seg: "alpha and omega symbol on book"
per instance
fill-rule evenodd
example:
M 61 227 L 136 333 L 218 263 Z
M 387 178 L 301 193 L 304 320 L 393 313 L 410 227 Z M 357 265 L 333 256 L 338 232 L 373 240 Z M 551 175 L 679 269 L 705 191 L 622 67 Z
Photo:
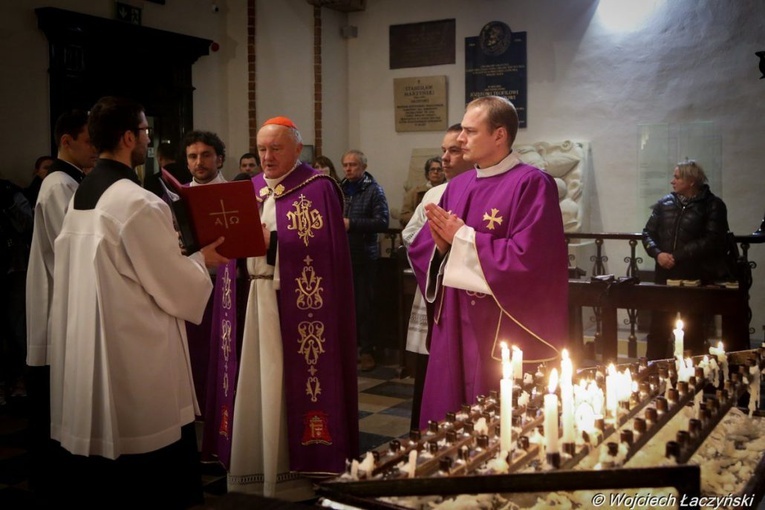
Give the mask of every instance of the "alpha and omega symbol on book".
M 215 218 L 213 223 L 217 226 L 222 226 L 228 230 L 229 225 L 239 224 L 240 219 L 238 215 L 239 211 L 237 210 L 226 210 L 226 208 L 223 200 L 221 198 L 220 203 L 220 210 L 215 212 L 210 212 L 209 215 Z

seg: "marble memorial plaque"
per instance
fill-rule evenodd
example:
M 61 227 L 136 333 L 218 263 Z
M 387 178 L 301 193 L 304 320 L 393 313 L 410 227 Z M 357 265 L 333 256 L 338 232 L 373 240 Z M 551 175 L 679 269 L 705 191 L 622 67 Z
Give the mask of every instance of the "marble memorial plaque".
M 446 76 L 432 76 L 428 77 L 394 79 L 395 123 L 397 132 L 426 131 L 443 131 L 447 129 L 447 109 Z

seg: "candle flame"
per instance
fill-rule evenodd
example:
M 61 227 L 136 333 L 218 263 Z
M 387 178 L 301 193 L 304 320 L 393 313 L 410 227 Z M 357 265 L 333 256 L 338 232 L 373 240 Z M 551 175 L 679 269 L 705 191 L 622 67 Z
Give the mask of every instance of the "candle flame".
M 509 351 L 507 343 L 503 340 L 500 345 L 501 347 L 501 359 L 503 363 L 509 362 L 510 358 L 510 351 Z
M 718 349 L 719 349 L 724 352 L 724 348 L 723 343 L 724 342 L 720 341 L 718 343 Z
M 683 321 L 679 319 L 676 322 L 676 329 L 681 330 L 683 329 L 684 325 Z
M 566 360 L 569 359 L 569 355 L 568 350 L 564 348 L 562 351 L 561 356 L 562 354 L 562 359 Z
M 558 382 L 558 373 L 557 369 L 553 368 L 551 372 L 549 381 L 548 386 L 549 393 L 554 393 L 556 390 Z

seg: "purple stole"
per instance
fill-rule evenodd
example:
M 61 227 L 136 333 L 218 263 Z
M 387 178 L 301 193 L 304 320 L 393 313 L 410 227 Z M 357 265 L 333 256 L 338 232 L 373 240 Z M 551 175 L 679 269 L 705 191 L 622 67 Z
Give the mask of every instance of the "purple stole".
M 301 164 L 274 189 L 281 289 L 278 296 L 283 347 L 284 373 L 291 471 L 307 474 L 330 475 L 344 472 L 346 460 L 358 456 L 358 407 L 355 320 L 351 263 L 347 236 L 342 217 L 342 192 L 332 179 L 305 164 Z M 252 179 L 260 201 L 269 194 L 262 173 Z
M 231 260 L 226 264 L 218 266 L 214 291 L 212 326 L 210 332 L 210 345 L 207 378 L 207 387 L 205 407 L 203 411 L 204 425 L 202 447 L 202 460 L 210 460 L 217 456 L 222 465 L 228 469 L 230 463 L 234 397 L 238 369 L 236 287 L 236 260 Z

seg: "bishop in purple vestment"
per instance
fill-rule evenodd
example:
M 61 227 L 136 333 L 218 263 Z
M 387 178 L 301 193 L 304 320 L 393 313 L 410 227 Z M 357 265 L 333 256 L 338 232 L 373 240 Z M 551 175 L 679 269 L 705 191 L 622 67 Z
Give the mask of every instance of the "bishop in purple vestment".
M 419 425 L 425 427 L 429 420 L 442 420 L 447 412 L 458 410 L 461 404 L 474 402 L 476 396 L 498 388 L 501 375 L 499 343 L 503 341 L 522 348 L 526 362 L 535 364 L 556 359 L 565 341 L 567 330 L 567 252 L 556 186 L 551 176 L 536 168 L 522 163 L 512 149 L 518 126 L 517 114 L 512 104 L 504 98 L 488 96 L 469 103 L 462 124 L 463 129 L 458 139 L 464 145 L 465 157 L 477 167 L 450 180 L 440 203 L 426 206 L 429 228 L 423 228 L 413 242 L 409 254 L 421 291 L 435 309 L 433 331 Z
M 268 249 L 267 256 L 248 259 L 250 286 L 233 420 L 232 451 L 228 480 L 228 491 L 260 493 L 289 500 L 304 500 L 312 490 L 309 477 L 336 475 L 344 470 L 347 461 L 358 454 L 358 419 L 355 328 L 350 253 L 342 215 L 342 193 L 334 180 L 298 160 L 302 144 L 299 132 L 289 119 L 278 117 L 266 122 L 258 134 L 258 147 L 264 172 L 253 177 Z

